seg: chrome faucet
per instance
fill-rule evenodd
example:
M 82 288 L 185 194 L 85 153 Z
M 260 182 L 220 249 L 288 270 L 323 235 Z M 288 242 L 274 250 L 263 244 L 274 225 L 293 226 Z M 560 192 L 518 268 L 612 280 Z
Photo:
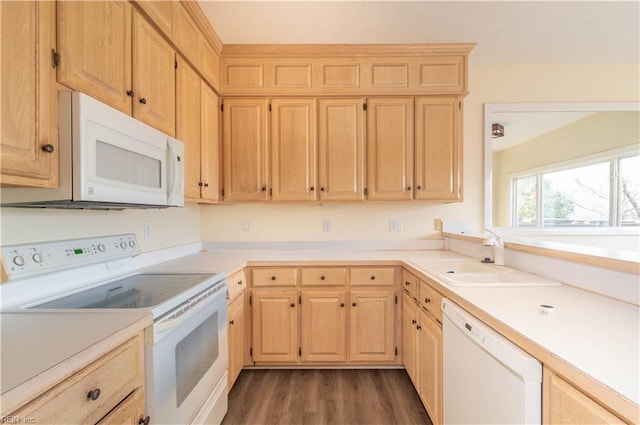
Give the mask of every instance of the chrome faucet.
M 493 236 L 488 237 L 483 240 L 483 245 L 493 247 L 494 260 L 494 264 L 500 266 L 504 265 L 504 242 L 502 238 L 498 234 L 493 231 L 489 229 L 485 229 L 485 231 L 491 233 Z

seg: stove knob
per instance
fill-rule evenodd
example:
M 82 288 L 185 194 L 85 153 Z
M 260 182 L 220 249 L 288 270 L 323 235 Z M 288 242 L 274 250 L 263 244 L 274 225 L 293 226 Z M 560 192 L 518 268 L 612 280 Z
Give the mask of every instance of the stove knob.
M 19 255 L 13 258 L 13 263 L 18 266 L 20 266 L 20 267 L 25 265 L 25 260 L 23 256 L 21 255 Z
M 123 249 L 126 249 L 127 247 L 126 241 L 125 243 L 124 241 L 120 243 L 120 247 Z
M 134 240 L 130 240 L 129 242 L 129 246 L 132 248 L 134 248 L 136 244 Z
M 44 259 L 41 253 L 35 253 L 32 257 L 33 261 L 36 263 L 42 263 Z
M 107 251 L 106 250 L 106 246 L 103 244 L 99 244 L 97 248 L 98 248 L 98 251 L 103 252 Z

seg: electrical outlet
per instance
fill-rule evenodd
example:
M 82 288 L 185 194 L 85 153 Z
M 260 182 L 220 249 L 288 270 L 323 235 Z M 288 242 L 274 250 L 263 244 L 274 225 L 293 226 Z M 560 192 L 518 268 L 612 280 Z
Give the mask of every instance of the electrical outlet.
M 146 240 L 151 239 L 152 235 L 152 223 L 150 222 L 144 222 L 144 239 Z
M 332 221 L 329 219 L 323 219 L 322 224 L 322 231 L 325 232 L 331 232 L 332 230 Z
M 435 219 L 434 220 L 434 230 L 438 231 L 442 231 L 442 220 L 441 218 L 437 218 Z
M 250 232 L 250 221 L 248 220 L 242 220 L 242 232 Z
M 395 218 L 397 219 L 390 219 L 389 222 L 389 232 L 401 232 L 402 230 L 402 221 L 403 220 Z

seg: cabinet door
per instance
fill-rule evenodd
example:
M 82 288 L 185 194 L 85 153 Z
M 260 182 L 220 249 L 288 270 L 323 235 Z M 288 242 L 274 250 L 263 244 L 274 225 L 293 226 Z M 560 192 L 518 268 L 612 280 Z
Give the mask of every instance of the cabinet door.
M 228 307 L 228 372 L 228 391 L 230 391 L 242 369 L 244 364 L 244 342 L 245 326 L 244 293 L 241 293 L 238 297 L 234 299 Z
M 545 367 L 543 370 L 543 424 L 620 424 L 626 423 L 590 398 L 581 391 Z
M 178 56 L 178 66 L 176 74 L 176 137 L 184 143 L 185 168 L 184 185 L 184 192 L 185 198 L 200 199 L 200 190 L 203 185 L 200 174 L 201 152 L 201 126 L 200 77 L 182 58 Z
M 253 358 L 255 362 L 273 362 L 296 363 L 298 359 L 298 298 L 297 291 L 254 291 L 252 296 L 253 348 Z
M 395 294 L 393 290 L 355 290 L 350 292 L 350 361 L 385 362 L 391 362 L 395 360 L 394 305 Z
M 58 48 L 60 56 L 60 62 L 57 75 L 59 82 L 74 90 L 81 91 L 130 115 L 132 110 L 132 100 L 127 93 L 132 88 L 131 59 L 131 6 L 127 1 L 101 0 L 99 1 L 66 1 L 56 2 L 58 17 Z M 156 77 L 157 73 L 148 73 L 145 77 L 152 76 Z
M 316 126 L 315 103 L 314 99 L 274 99 L 271 103 L 271 149 L 272 197 L 273 201 L 312 201 L 316 199 Z
M 302 291 L 301 316 L 302 334 L 301 332 L 302 362 L 344 362 L 348 359 L 346 349 L 347 345 L 347 306 L 346 291 Z
M 219 131 L 219 99 L 217 94 L 202 80 L 200 97 L 201 101 L 201 153 L 200 151 L 201 161 L 200 176 L 203 183 L 201 190 L 201 198 L 208 201 L 217 202 L 220 200 L 220 154 Z
M 134 89 L 133 116 L 151 126 L 172 136 L 175 135 L 175 53 L 167 41 L 138 13 L 134 13 L 133 46 L 133 85 Z
M 223 123 L 224 191 L 223 196 L 225 201 L 263 201 L 268 199 L 268 169 L 267 126 L 266 117 L 267 103 L 265 99 L 228 99 L 223 101 Z
M 319 109 L 319 196 L 319 200 L 336 201 L 364 200 L 364 130 L 365 114 L 363 106 L 365 99 L 320 99 L 318 103 Z
M 453 201 L 461 199 L 462 146 L 461 129 L 461 100 L 455 96 L 451 98 L 416 98 L 415 185 L 415 198 L 429 200 L 448 200 Z
M 418 350 L 417 369 L 419 386 L 418 392 L 431 419 L 434 425 L 442 423 L 442 328 L 428 314 L 419 309 Z
M 55 3 L 36 1 L 28 2 L 0 2 L 0 131 L 1 137 L 0 142 L 1 184 L 43 187 L 58 187 L 57 102 L 55 73 L 51 66 L 51 50 L 55 45 Z M 49 144 L 53 152 L 47 152 L 43 148 Z
M 404 366 L 415 387 L 418 388 L 417 371 L 417 336 L 416 332 L 417 326 L 417 306 L 411 297 L 406 292 L 403 296 L 402 325 L 402 356 Z
M 413 101 L 412 97 L 402 97 L 398 98 L 375 98 L 367 100 L 367 116 L 368 200 L 412 200 L 413 188 L 413 146 L 414 142 Z

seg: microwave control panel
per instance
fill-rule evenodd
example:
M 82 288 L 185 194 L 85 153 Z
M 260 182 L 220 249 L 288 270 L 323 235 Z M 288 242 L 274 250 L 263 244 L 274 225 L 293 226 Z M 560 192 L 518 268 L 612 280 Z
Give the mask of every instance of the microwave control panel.
M 117 235 L 79 239 L 14 245 L 2 246 L 2 258 L 6 272 L 10 279 L 25 277 L 72 267 L 99 262 L 105 262 L 127 257 L 133 257 L 141 252 L 134 234 Z

